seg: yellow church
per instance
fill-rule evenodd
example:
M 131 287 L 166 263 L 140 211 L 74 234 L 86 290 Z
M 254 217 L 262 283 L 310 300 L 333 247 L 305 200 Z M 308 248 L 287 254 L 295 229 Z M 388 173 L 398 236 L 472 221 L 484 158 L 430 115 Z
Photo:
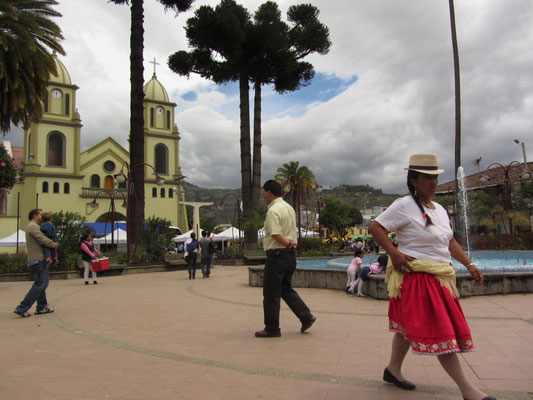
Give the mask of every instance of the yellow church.
M 76 92 L 79 87 L 72 83 L 69 73 L 61 61 L 54 55 L 57 75 L 52 77 L 48 84 L 48 96 L 43 105 L 44 113 L 41 121 L 33 124 L 24 133 L 24 148 L 18 148 L 15 157 L 22 169 L 21 178 L 7 196 L 7 202 L 0 217 L 0 238 L 16 232 L 17 228 L 24 229 L 28 221 L 27 216 L 31 209 L 38 208 L 51 212 L 70 211 L 80 213 L 89 222 L 126 221 L 127 191 L 123 177 L 128 174 L 129 152 L 114 139 L 109 137 L 85 151 L 81 151 L 82 119 L 76 107 Z M 158 80 L 154 71 L 153 77 L 144 85 L 145 161 L 150 166 L 130 166 L 134 168 L 144 168 L 145 194 L 145 217 L 155 216 L 170 220 L 172 225 L 178 227 L 184 232 L 188 231 L 184 195 L 182 183 L 184 177 L 181 172 L 179 161 L 179 132 L 174 120 L 175 103 L 171 102 L 164 87 Z

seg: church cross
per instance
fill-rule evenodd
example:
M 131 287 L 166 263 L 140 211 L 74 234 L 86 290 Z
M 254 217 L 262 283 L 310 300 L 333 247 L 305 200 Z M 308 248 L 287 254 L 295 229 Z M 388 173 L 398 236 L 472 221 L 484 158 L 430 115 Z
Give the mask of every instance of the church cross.
M 156 58 L 154 57 L 153 61 L 150 61 L 150 64 L 151 62 L 154 66 L 154 77 L 156 74 L 156 65 L 158 65 L 160 64 L 156 62 Z

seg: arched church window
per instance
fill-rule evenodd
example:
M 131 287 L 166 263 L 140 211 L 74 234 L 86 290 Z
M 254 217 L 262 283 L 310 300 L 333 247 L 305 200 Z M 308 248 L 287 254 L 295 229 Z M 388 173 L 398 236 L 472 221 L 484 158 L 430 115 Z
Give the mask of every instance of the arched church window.
M 100 186 L 100 179 L 99 175 L 95 174 L 91 176 L 91 188 L 99 188 Z
M 156 173 L 164 174 L 168 174 L 168 150 L 166 146 L 162 144 L 156 145 L 154 150 L 155 168 Z
M 53 193 L 59 193 L 60 191 L 60 186 L 58 182 L 54 182 L 53 187 Z
M 49 191 L 49 186 L 48 181 L 47 183 L 46 181 L 42 183 L 42 193 L 48 193 Z
M 50 166 L 65 166 L 65 139 L 63 135 L 59 132 L 53 132 L 48 136 L 47 147 L 47 158 L 48 156 L 47 165 Z
M 69 183 L 64 183 L 64 194 L 69 194 L 70 192 L 70 187 Z
M 165 197 L 165 188 L 161 188 L 160 191 L 160 197 L 163 198 Z
M 31 137 L 32 137 L 31 133 L 28 134 L 27 145 L 27 160 L 30 160 L 31 150 Z
M 157 188 L 152 188 L 152 197 L 155 198 L 157 197 Z
M 167 111 L 166 116 L 166 128 L 169 129 L 170 129 L 170 125 L 171 121 L 170 116 L 170 111 Z
M 169 198 L 173 198 L 173 192 L 174 194 L 173 190 L 169 190 L 168 192 L 168 196 Z
M 69 115 L 70 103 L 70 96 L 71 95 L 67 94 L 65 96 L 65 114 L 68 115 Z
M 48 112 L 48 99 L 47 96 L 44 100 L 44 112 Z
M 150 126 L 153 127 L 154 125 L 154 108 L 152 108 L 154 107 L 150 108 Z

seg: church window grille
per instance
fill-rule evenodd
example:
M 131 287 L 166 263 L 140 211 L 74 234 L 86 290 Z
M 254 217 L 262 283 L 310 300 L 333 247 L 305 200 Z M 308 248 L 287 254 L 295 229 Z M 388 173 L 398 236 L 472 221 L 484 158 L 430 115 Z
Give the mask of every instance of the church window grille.
M 44 112 L 48 112 L 48 98 L 45 98 L 44 101 Z
M 156 145 L 154 150 L 155 168 L 155 172 L 161 174 L 168 174 L 168 150 L 166 146 L 162 144 Z
M 155 198 L 157 197 L 157 188 L 152 188 L 152 197 Z
M 49 191 L 49 186 L 48 181 L 47 183 L 46 181 L 42 183 L 42 193 L 48 193 Z
M 167 129 L 170 129 L 170 125 L 171 121 L 170 116 L 170 111 L 167 111 L 166 114 L 166 124 Z
M 67 116 L 71 113 L 69 113 L 70 107 L 70 96 L 71 95 L 67 94 L 65 96 L 65 113 Z
M 169 198 L 173 198 L 173 192 L 174 194 L 173 190 L 169 190 L 168 195 Z
M 27 160 L 30 160 L 31 152 L 31 133 L 28 134 L 27 147 Z
M 64 192 L 65 194 L 69 194 L 70 192 L 70 187 L 69 183 L 64 183 Z
M 165 188 L 161 188 L 160 191 L 160 197 L 163 198 L 165 197 Z
M 48 137 L 48 149 L 47 153 L 48 157 L 47 164 L 49 166 L 65 166 L 65 141 L 64 137 L 61 133 L 57 132 L 52 132 Z
M 60 191 L 60 186 L 58 182 L 54 182 L 53 187 L 53 193 L 59 193 Z
M 100 186 L 100 176 L 95 174 L 91 176 L 91 188 L 99 188 Z
M 154 125 L 154 108 L 152 108 L 154 107 L 150 108 L 150 126 L 153 127 Z

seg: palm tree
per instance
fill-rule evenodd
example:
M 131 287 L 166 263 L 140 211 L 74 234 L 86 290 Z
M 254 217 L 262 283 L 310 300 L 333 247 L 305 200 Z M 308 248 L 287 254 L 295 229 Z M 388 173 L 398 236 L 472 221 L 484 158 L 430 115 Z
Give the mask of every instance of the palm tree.
M 301 211 L 300 213 L 301 204 L 305 205 L 308 200 L 311 199 L 315 191 L 319 187 L 316 182 L 313 172 L 306 166 L 299 166 L 299 162 L 295 161 L 290 161 L 289 163 L 285 163 L 282 167 L 278 168 L 275 178 L 283 187 L 287 198 L 297 213 L 298 237 L 298 242 L 301 243 Z
M 143 90 L 144 82 L 143 50 L 144 46 L 144 30 L 143 25 L 144 15 L 143 0 L 131 0 L 131 25 L 130 48 L 130 82 L 131 86 L 130 99 L 130 162 L 131 168 L 129 178 L 133 190 L 128 190 L 129 216 L 129 228 L 128 237 L 131 242 L 137 244 L 141 242 L 144 220 L 145 199 L 144 176 L 144 168 L 140 166 L 144 165 L 144 131 L 143 104 L 144 94 Z M 191 6 L 194 0 L 158 0 L 164 7 L 178 13 L 188 10 Z M 129 4 L 129 0 L 108 0 L 120 5 Z
M 52 6 L 58 3 L 54 0 L 1 0 L 0 6 L 0 129 L 4 135 L 10 130 L 11 124 L 17 125 L 22 124 L 25 130 L 32 121 L 42 119 L 43 103 L 47 95 L 47 84 L 51 75 L 56 73 L 55 63 L 51 51 L 65 54 L 60 42 L 63 38 L 60 27 L 52 21 L 50 17 L 61 17 L 60 13 L 54 10 Z
M 454 0 L 449 0 L 449 10 L 450 16 L 451 34 L 453 53 L 454 71 L 455 93 L 455 179 L 457 185 L 457 171 L 461 164 L 461 111 L 460 88 L 460 77 L 459 54 L 455 21 Z

